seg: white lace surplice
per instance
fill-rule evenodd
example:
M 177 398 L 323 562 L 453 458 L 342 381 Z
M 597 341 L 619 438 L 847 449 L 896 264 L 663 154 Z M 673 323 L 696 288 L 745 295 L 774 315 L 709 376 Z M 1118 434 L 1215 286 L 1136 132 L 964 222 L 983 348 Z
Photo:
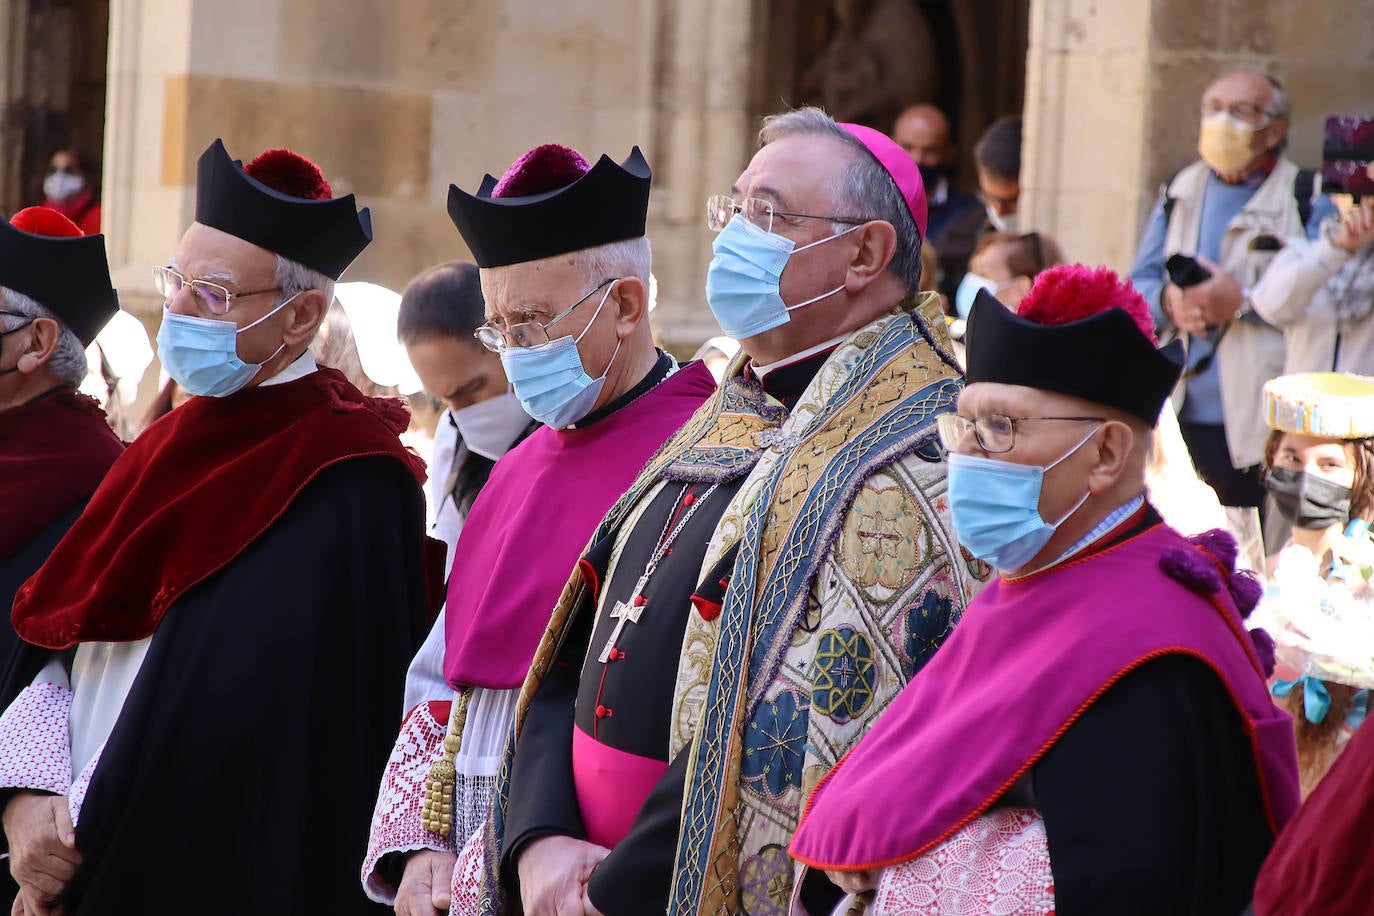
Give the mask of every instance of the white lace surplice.
M 436 718 L 428 702 L 419 702 L 405 721 L 384 774 L 373 819 L 368 850 L 362 868 L 363 887 L 371 899 L 391 905 L 397 889 L 389 885 L 377 867 L 383 855 L 425 849 L 458 852 L 471 835 L 482 831 L 488 814 L 505 743 L 520 691 L 473 688 L 460 752 L 456 756 L 457 783 L 455 787 L 452 831 L 447 838 L 426 830 L 420 822 L 425 780 L 434 761 L 440 756 L 449 721 Z
M 867 912 L 873 916 L 1048 916 L 1055 913 L 1054 886 L 1044 823 L 1038 812 L 1025 808 L 1002 808 L 979 817 L 934 850 L 918 858 L 883 870 L 875 897 Z

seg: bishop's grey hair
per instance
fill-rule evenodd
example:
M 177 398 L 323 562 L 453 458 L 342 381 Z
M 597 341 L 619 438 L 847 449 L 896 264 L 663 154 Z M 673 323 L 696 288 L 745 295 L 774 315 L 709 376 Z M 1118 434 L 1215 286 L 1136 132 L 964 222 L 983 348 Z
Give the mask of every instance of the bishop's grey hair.
M 46 364 L 49 371 L 66 387 L 77 388 L 85 378 L 88 368 L 85 348 L 75 334 L 60 317 L 36 301 L 5 287 L 2 291 L 6 311 L 15 312 L 24 317 L 0 316 L 0 329 L 11 330 L 25 325 L 28 320 L 41 319 L 55 320 L 61 330 L 57 345 Z
M 328 303 L 333 300 L 335 281 L 327 276 L 300 263 L 278 255 L 275 259 L 274 272 L 274 284 L 280 288 L 279 303 L 300 292 L 312 289 L 317 289 L 323 292 Z
M 896 247 L 889 269 L 910 295 L 919 291 L 921 276 L 921 239 L 914 219 L 906 202 L 891 176 L 863 144 L 820 108 L 807 106 L 764 118 L 759 134 L 760 148 L 788 136 L 807 135 L 827 136 L 842 142 L 855 151 L 854 160 L 830 183 L 836 206 L 846 209 L 845 215 L 884 221 L 893 226 L 896 233 Z M 836 232 L 850 227 L 843 224 L 835 224 Z
M 651 260 L 651 248 L 649 240 L 647 236 L 608 243 L 578 252 L 588 289 L 606 280 L 624 277 L 637 277 L 643 282 L 647 291 L 650 282 Z

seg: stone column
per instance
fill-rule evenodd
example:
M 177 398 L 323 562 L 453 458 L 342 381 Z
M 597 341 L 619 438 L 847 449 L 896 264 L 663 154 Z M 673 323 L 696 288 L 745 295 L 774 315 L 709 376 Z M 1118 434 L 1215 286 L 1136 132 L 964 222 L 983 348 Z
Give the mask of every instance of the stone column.
M 1059 241 L 1068 259 L 1128 269 L 1143 214 L 1153 196 L 1147 179 L 1153 152 L 1149 117 L 1150 33 L 1154 0 L 1033 0 L 1026 80 L 1022 168 L 1021 227 L 1043 229 Z
M 651 208 L 649 232 L 654 246 L 655 275 L 658 282 L 658 307 L 654 320 L 665 342 L 686 353 L 704 339 L 721 333 L 704 300 L 705 271 L 711 257 L 712 235 L 705 225 L 705 199 L 712 194 L 727 192 L 752 155 L 754 129 L 748 110 L 752 26 L 750 4 L 741 0 L 661 0 L 662 46 L 656 95 L 655 193 Z
M 0 4 L 0 51 L 3 55 L 3 62 L 0 66 L 0 209 L 8 216 L 22 205 L 23 192 L 22 188 L 25 108 L 28 17 L 29 3 L 25 0 L 3 0 Z

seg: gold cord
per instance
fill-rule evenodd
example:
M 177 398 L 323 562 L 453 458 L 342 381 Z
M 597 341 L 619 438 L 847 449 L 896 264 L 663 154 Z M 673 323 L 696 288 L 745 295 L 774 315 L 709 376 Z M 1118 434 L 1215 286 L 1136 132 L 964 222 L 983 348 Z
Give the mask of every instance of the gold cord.
M 471 691 L 471 687 L 465 686 L 458 691 L 452 707 L 448 731 L 444 739 L 443 754 L 432 764 L 425 781 L 425 790 L 421 813 L 421 825 L 426 830 L 446 837 L 451 834 L 454 799 L 457 777 L 455 758 L 461 747 Z

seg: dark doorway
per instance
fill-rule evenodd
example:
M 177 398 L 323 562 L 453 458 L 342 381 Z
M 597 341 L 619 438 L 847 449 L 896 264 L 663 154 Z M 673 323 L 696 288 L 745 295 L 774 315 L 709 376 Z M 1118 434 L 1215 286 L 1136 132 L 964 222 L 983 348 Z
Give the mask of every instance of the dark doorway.
M 757 117 L 801 104 L 819 104 L 839 120 L 857 121 L 888 133 L 901 109 L 918 102 L 932 102 L 949 114 L 961 154 L 960 184 L 972 185 L 971 150 L 982 131 L 1000 115 L 1022 112 L 1024 98 L 1030 0 L 765 0 L 756 4 L 753 34 L 758 38 L 752 64 L 750 109 Z
M 0 87 L 0 207 L 6 215 L 43 200 L 42 183 L 53 151 L 70 148 L 91 162 L 93 182 L 99 180 L 103 153 L 109 24 L 109 0 L 0 0 L 0 29 L 7 58 L 3 83 Z

